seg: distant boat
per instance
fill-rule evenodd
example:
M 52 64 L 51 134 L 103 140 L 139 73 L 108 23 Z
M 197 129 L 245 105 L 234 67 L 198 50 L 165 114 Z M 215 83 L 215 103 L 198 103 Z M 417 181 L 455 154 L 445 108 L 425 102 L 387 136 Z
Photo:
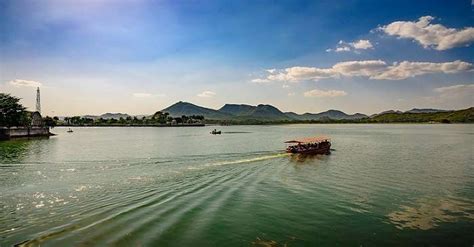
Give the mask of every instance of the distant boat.
M 290 140 L 284 143 L 290 144 L 286 150 L 287 153 L 306 154 L 330 154 L 330 149 L 331 145 L 329 137 L 320 136 L 316 137 L 312 137 Z
M 210 132 L 210 133 L 214 135 L 221 134 L 221 131 L 217 131 L 215 128 L 214 130 Z
M 67 131 L 68 133 L 72 133 L 73 131 L 73 130 L 69 128 Z

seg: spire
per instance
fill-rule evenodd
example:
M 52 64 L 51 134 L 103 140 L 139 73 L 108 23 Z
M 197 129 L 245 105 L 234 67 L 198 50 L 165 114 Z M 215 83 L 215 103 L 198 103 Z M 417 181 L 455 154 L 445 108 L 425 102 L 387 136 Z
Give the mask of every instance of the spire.
M 36 111 L 40 113 L 41 115 L 41 110 L 40 95 L 40 91 L 39 87 L 37 87 L 36 102 Z

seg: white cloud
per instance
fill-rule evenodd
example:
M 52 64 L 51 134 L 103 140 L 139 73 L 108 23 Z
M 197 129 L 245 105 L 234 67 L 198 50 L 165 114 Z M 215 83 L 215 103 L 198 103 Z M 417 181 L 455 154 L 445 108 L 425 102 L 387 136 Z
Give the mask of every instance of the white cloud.
M 460 84 L 456 85 L 436 88 L 433 90 L 438 93 L 452 93 L 469 92 L 471 96 L 474 95 L 474 84 L 467 84 L 469 85 L 464 84 Z M 473 99 L 474 101 L 474 98 Z
M 365 49 L 363 50 L 368 49 L 373 48 L 373 47 L 372 43 L 368 40 L 361 40 L 354 42 L 350 43 L 350 45 L 356 49 Z
M 273 73 L 277 70 L 275 69 L 267 69 L 266 71 L 269 73 Z
M 346 52 L 353 51 L 358 52 L 358 50 L 361 50 L 372 49 L 373 47 L 372 43 L 368 40 L 360 40 L 352 42 L 345 42 L 342 40 L 341 39 L 338 43 L 338 46 L 334 49 L 326 49 L 326 52 L 333 52 L 331 51 L 338 52 Z
M 16 80 L 9 81 L 10 85 L 17 87 L 40 87 L 43 85 L 40 82 L 36 81 L 25 80 L 19 79 L 14 79 Z
M 415 22 L 409 21 L 397 21 L 378 28 L 380 30 L 391 36 L 396 36 L 400 38 L 412 39 L 418 42 L 425 48 L 433 48 L 437 50 L 445 50 L 456 47 L 467 46 L 474 41 L 474 27 L 467 27 L 462 29 L 448 28 L 440 24 L 430 24 L 435 18 L 431 16 L 424 16 L 419 18 L 419 20 Z
M 400 63 L 387 67 L 385 71 L 382 73 L 371 76 L 371 79 L 398 80 L 400 80 L 419 75 L 434 73 L 444 73 L 448 74 L 457 73 L 463 71 L 468 71 L 473 69 L 473 65 L 469 63 L 458 60 L 452 62 L 441 63 L 419 62 L 412 62 L 404 61 Z
M 309 90 L 311 91 L 304 92 L 304 96 L 307 97 L 336 97 L 345 96 L 348 94 L 344 91 L 336 90 L 330 90 L 324 91 L 326 90 L 312 89 L 314 90 Z
M 286 88 L 290 88 L 290 86 L 286 84 L 283 84 L 282 87 L 283 88 L 288 89 Z
M 152 96 L 152 94 L 148 93 L 133 93 L 133 95 L 132 93 L 133 97 L 140 98 L 147 98 Z
M 288 96 L 292 97 L 290 96 L 294 96 L 297 95 L 293 92 L 290 92 L 289 91 Z
M 352 61 L 342 62 L 335 64 L 332 68 L 333 72 L 339 74 L 349 77 L 356 76 L 371 76 L 379 73 L 386 68 L 386 62 L 379 60 L 367 60 L 363 61 Z
M 338 47 L 333 51 L 338 52 L 343 52 L 352 50 L 350 48 L 350 47 L 345 46 L 343 47 Z
M 255 78 L 257 79 L 252 79 L 251 81 L 252 83 L 263 84 L 269 83 L 272 81 L 268 79 Z M 271 73 L 273 72 L 268 72 Z
M 405 61 L 388 65 L 385 61 L 379 60 L 365 60 L 361 61 L 349 61 L 337 63 L 329 68 L 305 67 L 296 66 L 280 70 L 276 70 L 269 74 L 264 78 L 253 80 L 259 80 L 267 82 L 275 81 L 294 82 L 309 80 L 317 81 L 322 79 L 333 78 L 362 76 L 370 79 L 389 80 L 400 80 L 420 75 L 436 73 L 443 73 L 448 74 L 469 71 L 473 71 L 474 66 L 470 63 L 458 60 L 451 62 L 440 63 L 422 62 L 415 62 Z
M 213 97 L 217 94 L 215 92 L 209 91 L 204 91 L 197 95 L 198 97 L 209 98 Z

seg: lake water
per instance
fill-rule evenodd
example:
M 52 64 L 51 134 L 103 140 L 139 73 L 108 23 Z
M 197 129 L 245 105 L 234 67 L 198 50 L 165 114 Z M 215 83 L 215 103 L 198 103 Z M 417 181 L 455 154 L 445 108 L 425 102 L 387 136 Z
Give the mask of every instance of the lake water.
M 66 133 L 67 128 L 54 128 L 57 136 L 45 139 L 4 141 L 0 143 L 0 246 L 19 244 L 30 246 L 226 246 L 314 246 L 318 245 L 379 246 L 472 246 L 474 242 L 474 125 L 340 125 L 231 126 L 218 127 L 224 134 L 213 136 L 208 133 L 214 127 L 178 128 L 74 128 L 74 133 Z M 302 157 L 283 153 L 285 139 L 326 134 L 332 138 L 332 154 L 328 156 Z

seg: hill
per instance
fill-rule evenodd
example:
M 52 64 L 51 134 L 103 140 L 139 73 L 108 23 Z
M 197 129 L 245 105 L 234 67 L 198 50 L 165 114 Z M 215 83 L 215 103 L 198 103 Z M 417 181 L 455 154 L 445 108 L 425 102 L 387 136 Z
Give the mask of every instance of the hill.
M 164 112 L 168 112 L 171 116 L 178 117 L 185 115 L 189 116 L 194 115 L 201 115 L 205 117 L 207 119 L 214 119 L 219 120 L 224 119 L 228 119 L 232 117 L 232 115 L 212 109 L 198 106 L 187 102 L 184 102 L 180 101 L 160 111 Z
M 236 116 L 246 116 L 251 115 L 254 110 L 255 110 L 256 106 L 254 106 L 243 104 L 225 104 L 221 109 L 220 107 L 219 111 L 225 113 Z
M 377 115 L 370 118 L 369 122 L 391 123 L 395 123 L 412 122 L 410 123 L 419 122 L 442 122 L 447 123 L 451 122 L 456 123 L 470 123 L 474 122 L 474 107 L 472 107 L 467 109 L 455 111 L 432 112 L 430 113 L 413 113 L 409 112 L 399 113 L 386 113 Z
M 255 106 L 244 104 L 226 104 L 218 110 L 216 110 L 199 106 L 186 102 L 178 102 L 171 106 L 162 110 L 164 112 L 168 112 L 171 116 L 192 115 L 203 115 L 206 119 L 213 120 L 221 120 L 244 121 L 253 120 L 270 122 L 273 121 L 298 121 L 323 120 L 350 120 L 366 118 L 369 116 L 358 113 L 351 115 L 345 113 L 341 111 L 333 110 L 315 114 L 313 113 L 307 113 L 300 115 L 293 112 L 288 112 L 284 113 L 274 106 L 266 104 L 260 104 Z
M 120 119 L 121 117 L 125 119 L 128 117 L 130 117 L 130 115 L 122 113 L 106 113 L 98 116 L 96 115 L 85 115 L 81 117 L 86 118 L 94 119 L 94 120 L 102 118 L 103 119 Z
M 420 109 L 416 108 L 414 108 L 410 110 L 405 112 L 406 113 L 433 113 L 444 112 L 448 112 L 448 110 L 433 109 L 429 108 Z
M 358 113 L 351 115 L 345 113 L 341 111 L 335 110 L 330 110 L 316 114 L 312 113 L 307 113 L 300 115 L 296 115 L 298 116 L 292 115 L 292 116 L 297 118 L 299 120 L 320 120 L 324 119 L 343 120 L 341 119 L 351 120 L 358 119 L 367 118 L 368 116 L 364 114 Z
M 277 108 L 273 106 L 269 105 L 260 104 L 256 106 L 247 105 L 243 104 L 227 104 L 218 110 L 221 112 L 227 113 L 240 118 L 241 119 L 259 119 L 275 121 L 278 120 L 291 120 L 286 114 L 282 112 Z

